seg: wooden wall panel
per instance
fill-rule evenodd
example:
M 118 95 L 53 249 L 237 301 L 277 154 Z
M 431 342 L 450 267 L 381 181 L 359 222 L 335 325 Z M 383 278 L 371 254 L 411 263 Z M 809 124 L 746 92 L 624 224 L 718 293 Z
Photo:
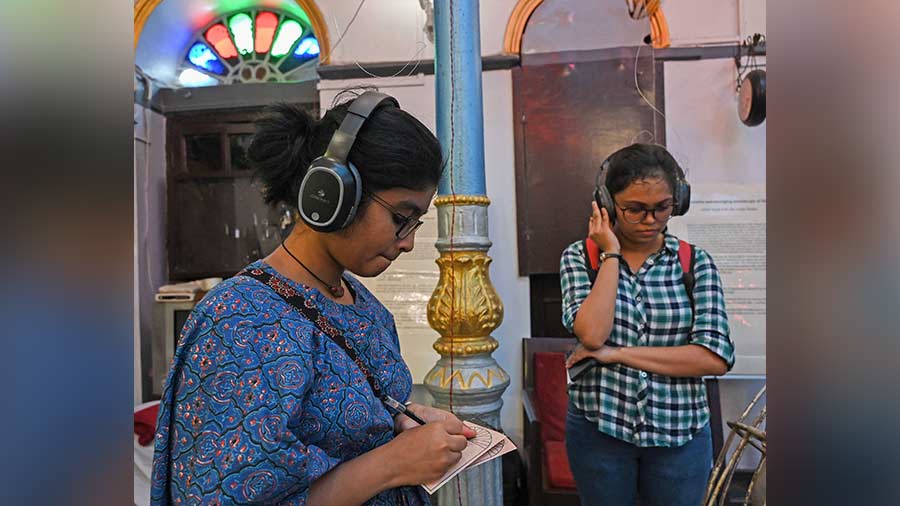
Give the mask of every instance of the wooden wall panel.
M 663 62 L 654 62 L 649 49 L 636 61 L 636 48 L 616 48 L 609 50 L 530 55 L 523 55 L 522 66 L 513 70 L 513 103 L 515 119 L 516 184 L 519 266 L 519 274 L 530 278 L 532 336 L 570 337 L 561 322 L 561 297 L 559 279 L 559 258 L 566 246 L 585 236 L 596 175 L 603 160 L 612 152 L 633 142 L 654 142 L 665 145 L 665 119 L 652 108 L 664 112 Z M 645 101 L 635 85 L 635 64 L 637 64 L 637 79 Z
M 634 141 L 665 143 L 665 127 L 662 119 L 641 96 L 635 86 L 635 51 L 631 47 L 598 53 L 596 60 L 586 60 L 583 52 L 568 59 L 566 53 L 543 60 L 551 63 L 525 64 L 513 72 L 516 156 L 519 269 L 521 275 L 558 273 L 560 254 L 567 245 L 585 235 L 595 177 L 600 165 L 608 154 Z M 644 96 L 660 110 L 664 111 L 662 87 L 662 63 L 653 63 L 648 51 L 637 61 L 638 71 L 637 78 Z

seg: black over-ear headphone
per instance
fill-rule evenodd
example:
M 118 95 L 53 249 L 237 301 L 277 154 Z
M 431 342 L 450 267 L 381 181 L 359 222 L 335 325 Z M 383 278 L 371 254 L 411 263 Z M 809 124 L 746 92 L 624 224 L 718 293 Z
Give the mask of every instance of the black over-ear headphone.
M 349 225 L 356 213 L 362 194 L 362 182 L 358 171 L 347 159 L 359 131 L 368 117 L 381 105 L 392 104 L 399 109 L 399 103 L 395 98 L 379 92 L 367 91 L 351 102 L 346 115 L 337 131 L 333 135 L 324 155 L 313 160 L 309 166 L 300 185 L 298 200 L 298 207 L 302 220 L 311 228 L 320 232 L 334 232 Z
M 616 218 L 616 211 L 614 201 L 606 185 L 606 182 L 610 167 L 610 160 L 618 151 L 605 159 L 602 164 L 595 185 L 594 198 L 599 207 L 606 208 L 610 219 L 610 223 L 614 225 Z M 673 188 L 673 198 L 674 202 L 672 216 L 682 216 L 688 211 L 690 204 L 690 197 L 691 193 L 690 186 L 686 179 L 683 171 L 679 165 L 675 162 L 676 172 L 676 177 L 675 188 Z

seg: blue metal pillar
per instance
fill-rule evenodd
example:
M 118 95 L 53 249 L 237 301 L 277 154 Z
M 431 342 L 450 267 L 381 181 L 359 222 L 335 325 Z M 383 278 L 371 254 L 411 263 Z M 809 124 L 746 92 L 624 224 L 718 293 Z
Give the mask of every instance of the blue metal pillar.
M 435 202 L 438 212 L 438 240 L 440 279 L 428 306 L 429 324 L 442 335 L 433 346 L 441 357 L 425 378 L 425 385 L 433 396 L 437 407 L 451 410 L 464 420 L 500 429 L 501 396 L 509 384 L 509 376 L 490 355 L 500 344 L 490 335 L 502 322 L 503 306 L 490 281 L 489 274 L 488 200 L 485 185 L 483 106 L 482 100 L 479 7 L 478 0 L 435 0 L 435 29 L 437 130 L 447 162 Z M 496 459 L 462 473 L 435 493 L 438 506 L 502 506 L 502 469 L 500 459 Z

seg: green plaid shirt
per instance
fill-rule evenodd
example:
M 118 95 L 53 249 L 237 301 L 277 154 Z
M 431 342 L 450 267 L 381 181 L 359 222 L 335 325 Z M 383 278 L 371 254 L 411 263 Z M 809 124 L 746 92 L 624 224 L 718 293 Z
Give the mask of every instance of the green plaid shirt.
M 613 328 L 607 341 L 610 345 L 631 347 L 642 346 L 670 347 L 691 344 L 704 346 L 723 358 L 731 369 L 734 363 L 734 347 L 730 338 L 721 279 L 709 253 L 695 246 L 695 283 L 694 292 L 696 317 L 692 319 L 692 307 L 682 280 L 683 271 L 677 255 L 678 239 L 666 233 L 664 247 L 649 257 L 637 273 L 632 273 L 626 262 L 619 262 L 620 266 Z M 570 400 L 589 420 L 597 422 L 599 431 L 641 447 L 675 447 L 683 445 L 709 422 L 709 413 L 703 378 L 679 378 L 660 375 L 617 364 L 589 368 L 569 389 Z M 583 251 L 583 240 L 570 245 L 562 254 L 560 266 L 562 296 L 563 324 L 572 333 L 576 314 L 591 288 Z

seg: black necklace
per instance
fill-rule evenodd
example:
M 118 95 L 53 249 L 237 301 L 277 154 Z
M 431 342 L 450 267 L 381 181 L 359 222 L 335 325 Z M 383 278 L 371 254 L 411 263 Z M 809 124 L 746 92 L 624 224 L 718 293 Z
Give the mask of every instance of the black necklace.
M 326 282 L 314 273 L 289 250 L 283 242 L 281 246 L 294 260 L 319 282 L 326 286 L 332 295 L 336 298 L 341 298 L 344 294 L 344 289 L 339 282 L 338 286 L 334 286 Z

